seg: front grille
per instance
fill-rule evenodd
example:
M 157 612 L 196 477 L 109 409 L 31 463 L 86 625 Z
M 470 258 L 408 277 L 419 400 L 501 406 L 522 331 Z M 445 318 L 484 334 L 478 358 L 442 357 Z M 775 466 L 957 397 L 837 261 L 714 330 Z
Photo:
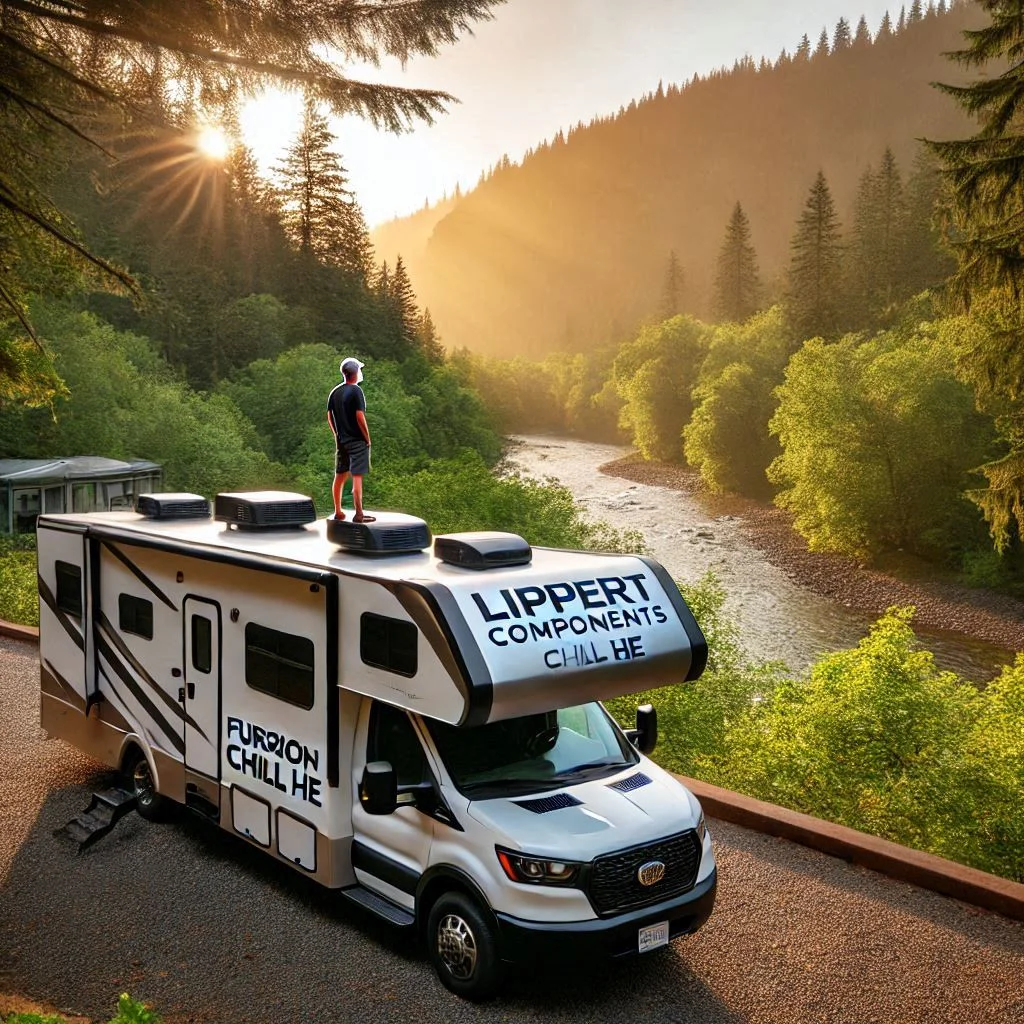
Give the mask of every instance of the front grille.
M 598 914 L 607 915 L 660 902 L 688 891 L 695 883 L 700 861 L 701 843 L 693 829 L 651 844 L 599 857 L 593 862 L 587 887 L 590 900 Z M 652 861 L 659 861 L 665 865 L 664 877 L 651 886 L 643 886 L 638 879 L 638 868 Z
M 311 500 L 306 507 L 297 502 L 263 504 L 259 507 L 260 517 L 264 523 L 270 525 L 285 524 L 289 525 L 312 521 L 316 517 L 315 508 Z

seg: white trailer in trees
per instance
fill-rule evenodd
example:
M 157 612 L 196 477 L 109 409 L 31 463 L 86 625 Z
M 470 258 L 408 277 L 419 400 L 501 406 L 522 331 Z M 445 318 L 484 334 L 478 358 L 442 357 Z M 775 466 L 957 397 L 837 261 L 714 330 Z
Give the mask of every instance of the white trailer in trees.
M 207 501 L 194 495 L 146 495 L 135 511 L 40 516 L 38 524 L 42 725 L 49 732 L 126 774 L 142 815 L 155 819 L 181 804 L 395 924 L 420 928 L 439 976 L 451 990 L 474 999 L 495 991 L 503 963 L 527 957 L 641 953 L 699 928 L 714 907 L 717 870 L 700 806 L 691 793 L 646 757 L 656 741 L 656 716 L 650 707 L 638 709 L 636 730 L 620 731 L 599 700 L 695 678 L 706 664 L 706 639 L 664 568 L 648 558 L 532 548 L 510 534 L 456 534 L 432 539 L 424 522 L 383 512 L 372 525 L 316 519 L 311 499 L 283 492 L 218 495 L 213 518 Z

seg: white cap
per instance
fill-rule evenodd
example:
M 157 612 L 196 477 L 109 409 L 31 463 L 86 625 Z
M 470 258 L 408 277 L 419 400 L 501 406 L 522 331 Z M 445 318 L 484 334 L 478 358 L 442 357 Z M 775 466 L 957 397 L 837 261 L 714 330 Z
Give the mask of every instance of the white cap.
M 352 373 L 355 373 L 363 368 L 364 363 L 353 357 L 347 357 L 340 362 L 340 372 L 346 376 Z

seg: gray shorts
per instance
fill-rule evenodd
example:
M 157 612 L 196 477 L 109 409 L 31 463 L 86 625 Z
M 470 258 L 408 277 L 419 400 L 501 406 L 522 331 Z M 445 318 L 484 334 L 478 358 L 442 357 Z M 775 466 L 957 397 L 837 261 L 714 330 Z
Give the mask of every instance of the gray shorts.
M 370 472 L 370 448 L 364 441 L 351 440 L 339 444 L 336 455 L 336 475 L 348 472 L 355 476 L 364 476 Z

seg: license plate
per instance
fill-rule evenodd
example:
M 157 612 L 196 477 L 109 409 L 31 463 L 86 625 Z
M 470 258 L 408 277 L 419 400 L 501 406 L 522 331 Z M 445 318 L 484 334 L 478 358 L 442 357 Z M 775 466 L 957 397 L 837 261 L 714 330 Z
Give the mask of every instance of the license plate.
M 669 941 L 669 923 L 665 921 L 644 927 L 639 930 L 638 951 L 642 953 L 667 945 Z

